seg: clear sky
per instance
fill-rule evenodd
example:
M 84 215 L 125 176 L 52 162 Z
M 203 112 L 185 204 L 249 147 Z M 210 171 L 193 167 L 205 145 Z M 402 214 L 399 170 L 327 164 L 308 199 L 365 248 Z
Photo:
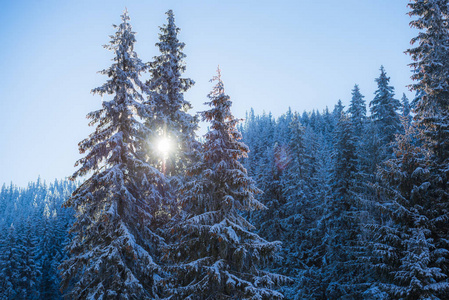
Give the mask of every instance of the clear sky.
M 68 0 L 12 1 L 2 0 L 0 14 L 1 22 L 0 31 L 0 184 L 12 182 L 22 187 L 40 176 L 47 181 L 67 177 L 75 171 L 74 163 L 79 157 L 77 144 L 94 129 L 87 126 L 86 114 L 101 107 L 101 97 L 91 95 L 90 90 L 102 84 L 107 79 L 96 72 L 109 66 L 113 54 L 102 47 L 114 32 L 111 25 L 120 23 L 120 15 L 127 6 L 137 39 L 136 50 L 143 61 L 149 61 L 158 53 L 155 45 L 159 31 L 158 27 L 166 21 L 164 13 L 169 9 L 174 9 L 177 24 L 181 29 L 180 40 L 186 43 L 187 74 L 196 84 L 185 96 L 194 105 L 194 112 L 204 110 L 203 104 L 212 86 L 209 82 L 219 63 L 227 92 L 232 98 L 234 115 L 241 118 L 252 107 L 259 113 L 271 111 L 277 117 L 290 108 L 299 111 L 332 108 L 340 98 L 344 105 L 348 105 L 354 84 L 358 83 L 366 101 L 372 100 L 376 85 L 374 80 L 379 74 L 380 65 L 384 65 L 399 99 L 404 91 L 411 100 L 413 95 L 406 87 L 410 82 L 410 58 L 403 53 L 410 45 L 409 41 L 417 33 L 408 26 L 407 1 L 377 0 L 308 0 L 272 1 L 254 0 L 210 1 L 188 0 L 183 1 L 141 0 L 128 1 Z

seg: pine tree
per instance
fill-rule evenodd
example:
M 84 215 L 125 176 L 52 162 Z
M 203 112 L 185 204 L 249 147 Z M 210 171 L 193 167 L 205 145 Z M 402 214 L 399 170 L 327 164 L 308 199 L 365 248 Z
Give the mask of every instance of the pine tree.
M 315 131 L 321 131 L 318 126 L 314 130 L 311 126 L 303 127 L 295 115 L 290 124 L 290 138 L 287 155 L 288 161 L 281 178 L 282 194 L 281 198 L 285 198 L 285 203 L 282 208 L 282 214 L 283 218 L 279 221 L 281 229 L 277 236 L 284 243 L 282 265 L 277 271 L 296 279 L 295 284 L 285 291 L 286 296 L 306 297 L 304 291 L 311 286 L 306 283 L 310 278 L 305 273 L 319 264 L 321 254 L 317 248 L 315 243 L 317 223 L 323 211 L 323 186 L 320 186 L 322 166 L 320 161 L 320 157 L 326 147 L 319 148 L 318 142 L 319 136 Z
M 442 254 L 433 266 L 441 269 L 446 278 L 449 274 L 448 260 L 449 256 L 449 244 L 447 238 L 449 231 L 449 190 L 448 186 L 449 172 L 448 164 L 449 160 L 449 111 L 448 107 L 449 83 L 447 79 L 449 74 L 449 63 L 447 59 L 449 52 L 449 33 L 448 29 L 449 9 L 447 1 L 440 0 L 426 1 L 413 0 L 408 6 L 411 10 L 408 15 L 416 18 L 411 21 L 411 26 L 419 30 L 418 35 L 410 41 L 415 47 L 407 50 L 413 61 L 411 65 L 413 72 L 412 79 L 416 80 L 410 87 L 418 94 L 414 102 L 414 112 L 422 148 L 430 152 L 427 162 L 429 173 L 426 183 L 427 188 L 422 193 L 427 202 L 432 204 L 426 213 L 429 223 L 428 227 L 431 231 L 429 235 L 432 239 L 436 249 L 440 249 L 439 254 Z M 439 293 L 446 299 L 449 293 L 444 285 Z
M 154 106 L 155 112 L 153 117 L 149 120 L 150 126 L 153 130 L 150 139 L 155 140 L 150 145 L 150 153 L 155 154 L 149 159 L 153 159 L 152 163 L 162 168 L 162 162 L 164 165 L 164 173 L 170 176 L 183 176 L 185 171 L 197 159 L 195 151 L 199 145 L 195 138 L 195 132 L 198 127 L 198 122 L 196 117 L 191 116 L 188 112 L 192 107 L 190 103 L 184 99 L 184 93 L 195 83 L 191 78 L 181 78 L 186 69 L 184 61 L 186 55 L 182 52 L 185 44 L 178 40 L 178 34 L 180 30 L 175 24 L 173 10 L 168 10 L 167 15 L 168 23 L 160 27 L 159 42 L 155 44 L 158 47 L 161 54 L 155 57 L 153 62 L 149 63 L 149 71 L 152 77 L 146 83 L 150 91 L 149 103 Z M 164 162 L 159 158 L 158 151 L 158 142 L 161 138 L 166 139 L 173 149 L 168 152 Z M 181 178 L 171 178 L 174 179 L 183 179 Z
M 327 200 L 325 211 L 320 221 L 324 233 L 323 244 L 325 248 L 325 256 L 323 260 L 322 271 L 324 279 L 323 281 L 326 297 L 332 299 L 337 299 L 344 296 L 354 299 L 360 298 L 360 292 L 358 284 L 361 283 L 361 269 L 357 258 L 359 254 L 360 214 L 360 206 L 354 192 L 357 188 L 357 172 L 356 142 L 351 121 L 346 114 L 342 113 L 334 134 L 333 166 L 330 176 L 331 195 Z
M 363 173 L 366 163 L 366 159 L 364 151 L 364 138 L 368 127 L 366 113 L 366 107 L 364 97 L 361 93 L 357 83 L 352 91 L 352 97 L 350 105 L 348 111 L 354 136 L 354 140 L 356 145 L 355 154 L 356 152 L 357 166 L 358 172 L 357 179 L 361 184 L 358 186 L 362 186 L 362 182 L 364 182 L 370 177 Z M 363 193 L 363 189 L 358 192 Z
M 352 91 L 352 97 L 349 109 L 348 110 L 354 131 L 354 134 L 360 139 L 363 132 L 366 115 L 366 107 L 364 97 L 361 93 L 357 83 Z
M 368 243 L 373 253 L 369 263 L 378 271 L 378 285 L 388 293 L 392 299 L 444 299 L 449 287 L 447 276 L 438 265 L 438 261 L 444 261 L 447 251 L 439 246 L 433 238 L 432 229 L 432 208 L 434 204 L 426 197 L 427 191 L 430 187 L 429 176 L 428 151 L 424 149 L 417 138 L 417 131 L 415 127 L 405 125 L 405 134 L 398 135 L 394 149 L 395 157 L 385 162 L 378 172 L 379 182 L 373 185 L 378 194 L 375 204 L 377 213 L 381 218 L 380 222 L 369 226 L 373 234 L 374 239 Z
M 343 105 L 341 100 L 338 100 L 338 102 L 334 107 L 333 113 L 334 117 L 337 121 L 339 120 L 344 109 L 344 105 Z
M 410 87 L 419 94 L 415 101 L 415 118 L 422 129 L 422 139 L 430 139 L 426 145 L 433 154 L 432 158 L 437 166 L 433 173 L 438 175 L 440 184 L 434 186 L 435 193 L 439 193 L 441 197 L 439 201 L 448 202 L 448 197 L 446 185 L 449 171 L 446 166 L 449 159 L 449 141 L 448 137 L 449 117 L 448 103 L 449 87 L 448 77 L 449 71 L 449 64 L 447 60 L 449 37 L 447 20 L 449 14 L 447 1 L 436 0 L 427 2 L 419 1 L 414 1 L 408 5 L 411 9 L 409 15 L 419 17 L 409 24 L 420 31 L 418 36 L 412 39 L 412 44 L 418 44 L 415 48 L 407 50 L 414 62 L 410 65 L 415 69 L 412 78 L 416 82 Z
M 259 266 L 269 262 L 279 248 L 279 242 L 267 242 L 251 231 L 255 228 L 241 216 L 241 212 L 246 210 L 263 209 L 263 205 L 253 197 L 259 192 L 238 159 L 247 155 L 248 149 L 246 145 L 238 141 L 242 136 L 236 129 L 238 120 L 233 117 L 230 111 L 231 101 L 225 94 L 219 71 L 215 79 L 217 84 L 209 95 L 210 101 L 206 103 L 212 108 L 202 113 L 203 119 L 212 123 L 209 131 L 206 135 L 201 165 L 198 169 L 201 175 L 200 180 L 190 183 L 189 198 L 184 204 L 185 218 L 175 231 L 180 240 L 168 254 L 178 263 L 174 268 L 172 299 L 279 299 L 283 296 L 271 288 L 281 280 L 281 276 L 260 270 Z
M 391 144 L 394 141 L 395 135 L 401 131 L 401 124 L 400 117 L 397 111 L 401 107 L 399 100 L 394 98 L 394 87 L 389 86 L 390 77 L 388 77 L 383 66 L 380 69 L 381 73 L 380 76 L 374 80 L 377 82 L 378 88 L 375 92 L 375 97 L 370 103 L 371 117 L 378 130 L 382 144 L 384 149 L 381 149 L 381 157 L 384 158 L 392 153 Z
M 127 11 L 125 11 L 120 25 L 113 27 L 117 30 L 105 48 L 115 53 L 111 67 L 100 72 L 109 77 L 108 81 L 100 87 L 93 89 L 93 94 L 112 95 L 112 100 L 102 102 L 102 109 L 87 114 L 91 125 L 97 124 L 96 130 L 87 138 L 79 143 L 80 153 L 88 153 L 75 164 L 81 167 L 72 175 L 71 180 L 90 174 L 92 174 L 73 194 L 64 206 L 75 208 L 77 220 L 70 231 L 76 234 L 68 248 L 71 254 L 70 258 L 62 263 L 62 289 L 73 283 L 73 287 L 66 296 L 75 299 L 156 299 L 156 286 L 158 266 L 153 258 L 155 244 L 160 238 L 150 230 L 151 223 L 157 211 L 164 192 L 164 177 L 159 171 L 147 164 L 141 154 L 146 142 L 142 137 L 149 135 L 149 129 L 138 120 L 151 118 L 152 106 L 142 104 L 143 97 L 140 91 L 147 89 L 138 77 L 145 67 L 134 51 L 135 35 L 130 25 Z

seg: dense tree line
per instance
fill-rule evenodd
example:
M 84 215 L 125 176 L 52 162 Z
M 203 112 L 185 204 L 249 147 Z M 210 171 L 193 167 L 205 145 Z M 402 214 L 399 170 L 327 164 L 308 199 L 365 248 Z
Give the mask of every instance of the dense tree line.
M 295 279 L 293 285 L 284 288 L 285 295 L 292 299 L 368 299 L 367 293 L 379 295 L 377 288 L 378 278 L 369 272 L 370 256 L 371 226 L 377 222 L 377 212 L 374 204 L 380 200 L 372 185 L 377 182 L 375 171 L 382 162 L 393 158 L 392 141 L 405 130 L 401 122 L 410 116 L 402 117 L 385 69 L 381 66 L 377 92 L 369 103 L 372 113 L 367 117 L 367 107 L 359 87 L 355 85 L 348 109 L 339 101 L 332 111 L 327 110 L 300 113 L 289 111 L 275 120 L 270 114 L 256 116 L 252 110 L 240 128 L 252 155 L 243 162 L 249 173 L 264 192 L 260 197 L 261 202 L 267 206 L 268 210 L 251 213 L 248 217 L 255 223 L 258 234 L 270 240 L 279 239 L 283 242 L 282 259 L 274 267 L 275 271 Z
M 25 188 L 19 188 L 12 184 L 2 186 L 0 194 L 0 299 L 61 299 L 62 295 L 59 290 L 60 277 L 58 267 L 63 260 L 67 259 L 68 253 L 64 250 L 71 237 L 69 230 L 74 220 L 74 210 L 61 208 L 63 203 L 75 189 L 75 184 L 70 181 L 58 181 L 48 184 L 39 179 L 35 182 L 31 183 Z
M 250 215 L 262 237 L 280 239 L 283 243 L 282 258 L 274 268 L 280 273 L 296 279 L 292 286 L 284 288 L 285 295 L 292 299 L 448 299 L 449 293 L 447 260 L 449 254 L 447 165 L 449 153 L 447 147 L 448 82 L 449 66 L 447 58 L 449 37 L 447 1 L 416 1 L 410 3 L 411 26 L 421 31 L 411 42 L 415 47 L 406 51 L 411 55 L 414 83 L 410 87 L 417 94 L 411 105 L 404 93 L 400 102 L 396 97 L 384 67 L 380 67 L 380 76 L 375 80 L 378 88 L 369 104 L 370 115 L 366 114 L 367 108 L 359 87 L 355 86 L 347 110 L 340 100 L 331 113 L 327 111 L 300 114 L 289 111 L 277 119 L 268 114 L 256 117 L 252 111 L 241 128 L 252 155 L 244 164 L 260 189 L 265 191 L 260 200 L 268 207 L 267 211 Z M 318 140 L 320 147 L 313 146 Z M 295 177 L 292 185 L 292 170 Z
M 173 11 L 167 11 L 167 23 L 161 27 L 157 47 L 160 53 L 149 62 L 143 62 L 134 50 L 135 36 L 126 10 L 105 48 L 113 52 L 112 65 L 99 73 L 107 76 L 106 83 L 91 91 L 104 97 L 101 108 L 88 114 L 93 132 L 78 145 L 83 156 L 76 164 L 78 168 L 71 180 L 84 179 L 79 186 L 65 182 L 56 182 L 48 187 L 39 181 L 25 189 L 4 186 L 0 194 L 1 219 L 0 294 L 4 299 L 59 299 L 58 283 L 67 299 L 449 299 L 449 257 L 448 141 L 449 53 L 448 2 L 441 0 L 412 0 L 409 5 L 412 26 L 420 31 L 407 52 L 411 55 L 414 84 L 409 87 L 417 94 L 411 103 L 404 94 L 398 100 L 385 68 L 381 65 L 375 94 L 370 98 L 355 84 L 346 108 L 341 100 L 330 110 L 299 113 L 290 110 L 276 119 L 270 114 L 257 115 L 251 110 L 242 124 L 231 112 L 231 98 L 226 94 L 219 69 L 212 81 L 216 83 L 208 97 L 208 109 L 195 116 L 190 115 L 191 104 L 183 97 L 195 81 L 184 77 L 184 43 L 179 41 Z M 211 124 L 201 143 L 196 135 L 199 117 Z M 62 209 L 59 204 L 73 191 Z

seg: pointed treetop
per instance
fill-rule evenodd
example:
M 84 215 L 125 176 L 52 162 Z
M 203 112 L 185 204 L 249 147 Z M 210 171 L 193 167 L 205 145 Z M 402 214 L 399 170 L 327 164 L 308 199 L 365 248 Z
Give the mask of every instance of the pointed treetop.
M 223 82 L 221 78 L 221 70 L 219 66 L 218 64 L 217 71 L 217 75 L 212 77 L 210 80 L 210 82 L 218 81 L 214 89 L 210 93 L 209 95 L 213 97 L 213 96 L 217 96 L 224 95 L 224 86 Z M 213 100 L 212 102 L 208 102 L 209 105 L 212 105 Z M 227 95 L 226 97 L 228 97 Z
M 379 77 L 374 80 L 378 83 L 379 83 L 383 81 L 385 81 L 389 82 L 390 78 L 391 77 L 387 77 L 387 75 L 385 69 L 383 65 L 381 65 L 380 69 L 381 73 Z
M 343 112 L 344 106 L 342 103 L 343 102 L 339 99 L 337 104 L 336 104 L 334 108 L 334 112 L 337 116 L 339 118 Z
M 217 71 L 217 76 L 213 76 L 211 80 L 209 81 L 211 82 L 216 81 L 216 80 L 220 82 L 222 82 L 221 77 L 221 70 L 219 65 L 218 64 Z
M 124 11 L 122 16 L 121 14 L 121 17 L 123 21 L 123 23 L 128 23 L 126 22 L 130 20 L 130 19 L 128 11 L 126 5 Z
M 170 22 L 174 20 L 174 15 L 173 10 L 169 9 L 166 13 L 166 14 L 168 17 L 169 22 Z
M 355 84 L 353 90 L 352 89 L 352 94 L 353 98 L 352 101 L 354 101 L 354 98 L 360 101 L 361 100 L 365 97 L 362 95 L 358 84 Z
M 168 22 L 166 26 L 170 29 L 175 29 L 176 34 L 180 29 L 176 27 L 175 23 L 175 19 L 174 15 L 173 10 L 172 11 L 171 9 L 166 12 Z

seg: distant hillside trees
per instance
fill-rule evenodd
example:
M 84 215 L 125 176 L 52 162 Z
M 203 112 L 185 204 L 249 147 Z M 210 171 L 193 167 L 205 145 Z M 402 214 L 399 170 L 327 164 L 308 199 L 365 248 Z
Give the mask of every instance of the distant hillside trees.
M 65 248 L 71 237 L 69 230 L 75 219 L 73 210 L 63 208 L 62 204 L 70 195 L 76 187 L 75 183 L 68 181 L 58 181 L 48 184 L 39 179 L 35 182 L 31 183 L 25 188 L 19 188 L 13 185 L 3 185 L 0 192 L 0 217 L 0 299 L 62 299 L 62 295 L 59 290 L 60 279 L 58 266 L 68 255 Z

